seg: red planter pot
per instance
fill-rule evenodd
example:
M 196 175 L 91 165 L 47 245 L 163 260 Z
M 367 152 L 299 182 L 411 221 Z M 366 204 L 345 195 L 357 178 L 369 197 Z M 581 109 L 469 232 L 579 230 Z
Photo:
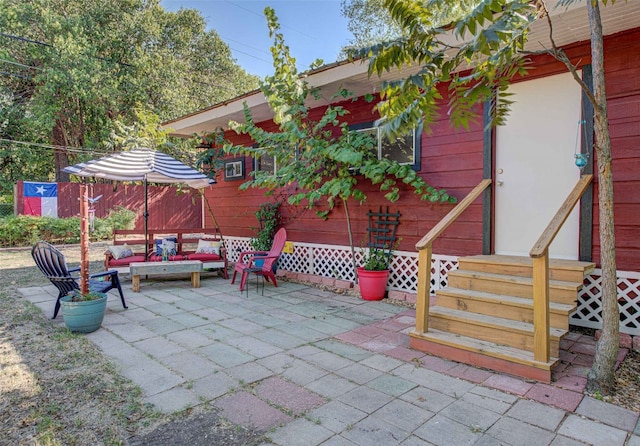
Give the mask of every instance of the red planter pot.
M 357 268 L 358 280 L 361 296 L 365 300 L 380 300 L 384 298 L 386 293 L 386 287 L 389 274 L 389 270 L 375 271 L 370 271 L 360 267 Z

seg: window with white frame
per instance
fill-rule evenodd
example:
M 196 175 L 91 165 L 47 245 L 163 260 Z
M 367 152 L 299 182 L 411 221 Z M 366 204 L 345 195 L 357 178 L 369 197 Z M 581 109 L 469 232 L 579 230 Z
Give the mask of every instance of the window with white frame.
M 365 132 L 371 135 L 377 142 L 377 148 L 374 148 L 379 159 L 386 158 L 397 162 L 401 164 L 406 164 L 411 165 L 414 170 L 420 170 L 420 164 L 421 146 L 420 135 L 421 129 L 419 128 L 406 134 L 398 138 L 390 139 L 382 133 L 381 129 L 371 122 L 352 125 L 350 128 L 359 132 Z
M 284 160 L 280 159 L 281 160 L 276 159 L 274 155 L 266 152 L 268 151 L 263 148 L 257 148 L 254 157 L 254 172 L 264 172 L 270 175 L 276 175 L 279 168 L 297 160 L 298 156 L 298 149 L 296 146 L 290 153 L 284 156 Z

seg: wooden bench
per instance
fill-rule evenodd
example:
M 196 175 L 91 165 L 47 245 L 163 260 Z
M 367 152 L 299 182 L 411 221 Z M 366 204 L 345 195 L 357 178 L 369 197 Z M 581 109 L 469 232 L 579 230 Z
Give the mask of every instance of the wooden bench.
M 179 229 L 170 228 L 166 229 L 148 229 L 148 236 L 146 241 L 142 230 L 114 230 L 112 244 L 116 246 L 126 245 L 132 249 L 133 255 L 116 260 L 110 250 L 105 251 L 105 270 L 115 269 L 124 273 L 130 273 L 130 264 L 136 262 L 158 262 L 163 260 L 161 256 L 156 255 L 156 249 L 155 240 L 160 240 L 171 237 L 176 239 L 176 255 L 169 256 L 168 261 L 201 261 L 203 269 L 216 269 L 221 270 L 224 278 L 228 278 L 228 264 L 226 252 L 220 232 L 217 228 L 193 228 Z M 208 253 L 195 253 L 200 240 L 212 241 L 221 243 L 219 255 Z
M 132 262 L 130 265 L 130 272 L 132 279 L 132 292 L 140 292 L 140 275 L 166 275 L 173 274 L 190 273 L 191 277 L 191 284 L 193 288 L 200 288 L 200 274 L 202 270 L 202 262 L 198 261 L 190 261 L 172 261 L 150 262 Z

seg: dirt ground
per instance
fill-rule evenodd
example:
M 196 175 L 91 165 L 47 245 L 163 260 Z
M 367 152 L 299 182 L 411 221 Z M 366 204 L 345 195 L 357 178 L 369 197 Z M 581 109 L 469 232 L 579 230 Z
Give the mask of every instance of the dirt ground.
M 34 265 L 28 249 L 1 249 L 0 257 L 0 445 L 99 445 L 202 445 L 249 446 L 263 443 L 266 439 L 261 434 L 227 422 L 208 406 L 167 416 L 159 413 L 143 402 L 140 389 L 117 373 L 115 367 L 83 335 L 75 335 L 50 323 L 38 308 L 19 297 L 15 290 L 20 287 L 45 285 L 49 284 Z M 640 354 L 631 353 L 618 369 L 616 394 L 603 398 L 614 404 L 640 412 Z M 100 271 L 104 245 L 94 244 L 91 248 L 91 272 Z M 62 247 L 69 264 L 77 264 L 79 252 L 78 246 Z

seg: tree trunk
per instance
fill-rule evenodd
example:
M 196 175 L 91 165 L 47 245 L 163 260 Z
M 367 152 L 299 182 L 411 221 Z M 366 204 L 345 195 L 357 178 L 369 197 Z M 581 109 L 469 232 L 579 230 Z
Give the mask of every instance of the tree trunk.
M 353 236 L 351 223 L 350 216 L 348 208 L 347 200 L 343 199 L 348 234 L 350 247 L 351 248 L 352 264 L 354 276 L 354 282 L 358 285 L 358 277 L 356 267 L 357 269 L 355 251 L 353 240 Z
M 61 170 L 70 165 L 66 150 L 59 148 L 54 148 L 54 155 L 55 179 L 56 182 L 70 182 L 70 175 L 67 173 Z M 55 146 L 67 147 L 68 143 L 65 131 L 62 124 L 58 119 L 52 131 L 52 144 Z
M 602 281 L 602 334 L 597 344 L 593 366 L 588 375 L 586 390 L 592 393 L 598 392 L 604 396 L 613 390 L 615 370 L 619 347 L 619 310 L 617 300 L 617 289 L 613 201 L 613 182 L 611 144 L 609 131 L 605 87 L 603 41 L 602 29 L 598 1 L 587 1 L 591 30 L 591 45 L 595 104 L 595 124 L 594 132 L 598 171 L 599 210 Z

